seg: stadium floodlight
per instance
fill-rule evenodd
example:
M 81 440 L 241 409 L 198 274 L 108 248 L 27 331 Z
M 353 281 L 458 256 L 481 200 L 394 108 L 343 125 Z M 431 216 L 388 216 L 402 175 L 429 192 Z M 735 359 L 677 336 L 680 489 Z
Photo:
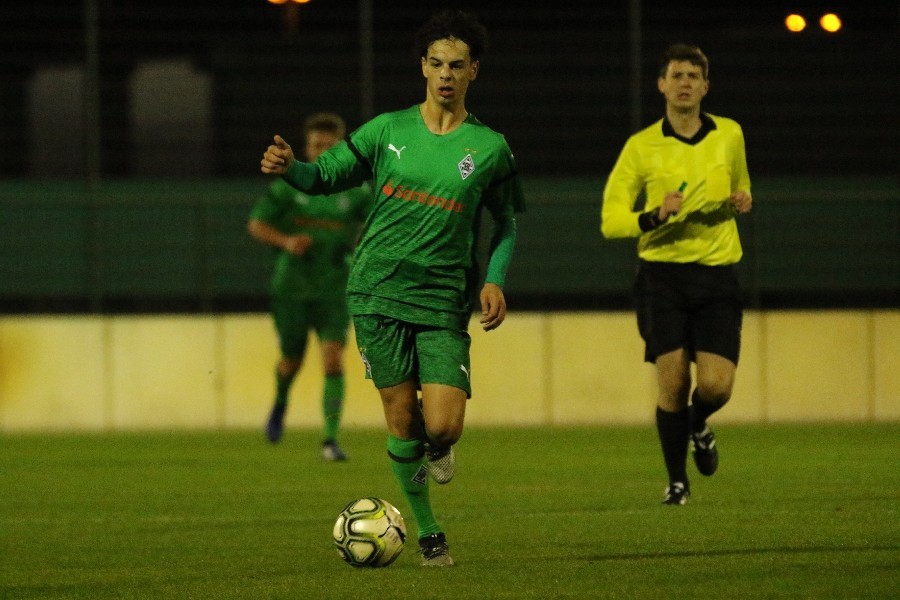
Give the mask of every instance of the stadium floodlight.
M 785 20 L 785 25 L 788 30 L 792 32 L 797 33 L 803 31 L 806 27 L 806 21 L 804 17 L 798 14 L 789 14 Z
M 838 31 L 842 28 L 842 23 L 840 18 L 835 13 L 827 13 L 820 18 L 819 23 L 822 29 L 830 33 L 834 33 Z

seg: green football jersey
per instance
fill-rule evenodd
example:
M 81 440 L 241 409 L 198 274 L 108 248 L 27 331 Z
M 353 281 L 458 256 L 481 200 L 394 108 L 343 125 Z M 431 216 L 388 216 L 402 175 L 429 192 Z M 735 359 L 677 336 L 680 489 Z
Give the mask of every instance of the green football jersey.
M 483 208 L 489 210 L 497 228 L 515 237 L 515 213 L 524 203 L 514 159 L 504 137 L 470 116 L 456 129 L 444 135 L 433 134 L 427 127 L 417 105 L 408 109 L 379 115 L 321 156 L 317 162 L 322 181 L 329 187 L 337 187 L 367 175 L 373 179 L 374 199 L 357 249 L 348 285 L 348 303 L 351 314 L 378 314 L 418 324 L 446 327 L 466 327 L 470 314 L 469 294 L 472 284 L 474 229 Z M 493 270 L 494 283 L 504 285 L 505 267 Z
M 313 243 L 301 257 L 282 250 L 278 250 L 272 282 L 272 295 L 299 300 L 325 300 L 342 297 L 345 293 L 351 255 L 371 200 L 371 191 L 367 186 L 354 188 L 331 195 L 308 196 L 278 178 L 270 187 L 267 194 L 258 200 L 251 212 L 251 218 L 263 221 L 289 235 L 306 234 L 312 237 Z

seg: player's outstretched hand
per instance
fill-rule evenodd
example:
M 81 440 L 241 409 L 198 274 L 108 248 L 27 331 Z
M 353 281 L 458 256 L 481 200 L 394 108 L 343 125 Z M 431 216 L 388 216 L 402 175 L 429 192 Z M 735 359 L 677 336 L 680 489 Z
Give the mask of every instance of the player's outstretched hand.
M 752 206 L 752 198 L 749 192 L 743 190 L 739 190 L 732 193 L 729 197 L 729 201 L 739 213 L 743 214 L 750 213 Z
M 283 175 L 294 160 L 294 155 L 290 145 L 279 135 L 275 135 L 273 144 L 268 146 L 261 161 L 261 171 L 266 174 Z
M 486 283 L 482 289 L 480 295 L 480 300 L 482 311 L 482 315 L 480 322 L 485 331 L 489 331 L 495 329 L 500 326 L 505 319 L 506 315 L 506 304 L 504 295 L 502 290 L 498 285 L 491 283 Z

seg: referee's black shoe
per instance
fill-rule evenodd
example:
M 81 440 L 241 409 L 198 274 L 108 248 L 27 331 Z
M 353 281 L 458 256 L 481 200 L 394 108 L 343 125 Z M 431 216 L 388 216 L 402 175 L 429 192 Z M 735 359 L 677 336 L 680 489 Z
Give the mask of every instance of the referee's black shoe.
M 702 431 L 691 433 L 691 439 L 694 461 L 698 470 L 702 475 L 709 476 L 713 475 L 716 471 L 718 466 L 718 452 L 714 433 L 707 424 Z
M 684 505 L 687 503 L 690 493 L 688 488 L 684 482 L 672 482 L 664 491 L 664 498 L 661 504 L 668 505 Z

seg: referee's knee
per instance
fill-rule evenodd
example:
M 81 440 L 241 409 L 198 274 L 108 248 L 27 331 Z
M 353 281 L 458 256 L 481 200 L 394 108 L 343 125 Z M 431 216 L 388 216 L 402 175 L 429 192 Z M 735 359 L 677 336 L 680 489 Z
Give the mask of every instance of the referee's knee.
M 694 394 L 694 402 L 698 401 L 710 405 L 717 407 L 721 407 L 727 403 L 731 396 L 731 386 L 714 383 L 708 383 L 704 384 L 699 382 Z

